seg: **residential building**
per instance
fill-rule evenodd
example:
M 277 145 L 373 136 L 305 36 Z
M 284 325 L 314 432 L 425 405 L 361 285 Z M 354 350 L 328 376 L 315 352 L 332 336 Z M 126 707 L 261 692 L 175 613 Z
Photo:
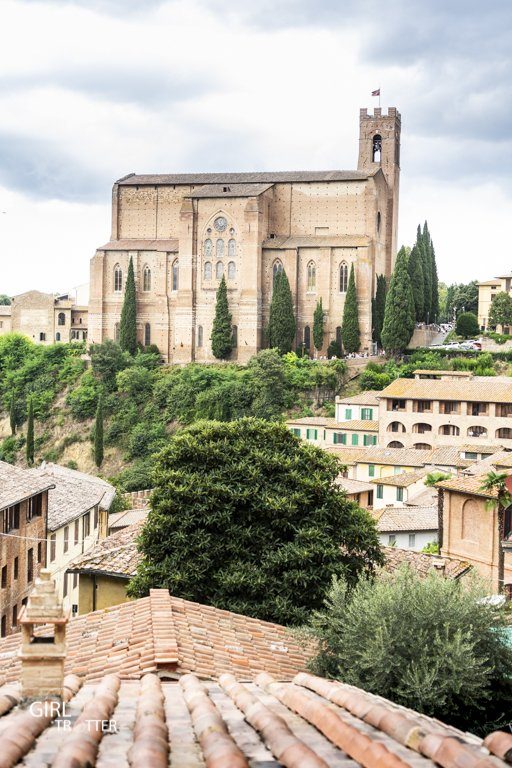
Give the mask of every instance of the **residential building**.
M 469 374 L 456 380 L 452 378 L 454 372 L 430 371 L 427 379 L 418 371 L 414 379 L 398 378 L 382 391 L 380 397 L 379 428 L 379 445 L 396 448 L 413 448 L 424 450 L 439 446 L 458 446 L 467 445 L 469 451 L 483 442 L 491 446 L 512 447 L 512 380 L 508 377 L 480 377 Z
M 48 345 L 58 342 L 83 341 L 87 340 L 88 316 L 88 304 L 77 304 L 74 294 L 65 294 L 59 295 L 42 293 L 36 290 L 32 290 L 14 297 L 10 306 L 0 306 L 0 335 L 12 332 L 17 332 L 25 335 L 35 342 Z
M 18 618 L 37 577 L 41 569 L 46 564 L 46 547 L 48 499 L 48 492 L 55 486 L 50 478 L 35 477 L 25 470 L 4 462 L 0 461 L 0 634 L 3 638 L 18 629 Z
M 378 422 L 371 420 L 348 420 L 340 423 L 336 419 L 320 417 L 304 417 L 290 419 L 286 422 L 293 434 L 322 448 L 333 445 L 341 445 L 357 447 L 373 446 L 377 444 L 378 428 Z
M 51 484 L 48 499 L 46 564 L 55 581 L 58 594 L 66 608 L 71 608 L 73 613 L 77 613 L 79 593 L 77 575 L 68 574 L 68 565 L 75 558 L 91 549 L 100 536 L 100 529 L 107 530 L 108 511 L 115 496 L 115 488 L 100 478 L 51 463 L 44 463 L 40 468 L 29 470 L 31 475 Z
M 349 499 L 356 502 L 360 507 L 367 508 L 373 507 L 374 501 L 374 486 L 370 483 L 339 476 L 336 480 L 336 484 L 340 486 L 346 493 Z
M 375 489 L 374 502 L 374 508 L 379 509 L 388 506 L 398 507 L 403 506 L 409 502 L 416 496 L 425 490 L 425 482 L 428 472 L 425 468 L 416 471 L 402 472 L 392 475 L 386 475 L 370 480 Z
M 395 546 L 404 550 L 412 550 L 420 552 L 425 546 L 438 540 L 438 509 L 437 505 L 428 507 L 386 507 L 373 512 L 381 544 L 390 547 Z
M 371 116 L 365 108 L 359 115 L 359 155 L 356 171 L 165 174 L 129 174 L 113 184 L 111 240 L 98 249 L 91 261 L 89 335 L 92 343 L 117 338 L 129 262 L 133 260 L 137 298 L 137 333 L 140 344 L 156 344 L 166 362 L 214 361 L 210 341 L 218 285 L 225 276 L 233 325 L 234 358 L 243 363 L 263 347 L 275 275 L 285 269 L 290 284 L 296 318 L 296 345 L 312 350 L 313 315 L 318 299 L 322 299 L 325 318 L 323 356 L 332 340 L 341 338 L 341 320 L 352 265 L 357 288 L 362 349 L 372 349 L 372 304 L 378 274 L 391 276 L 396 252 L 399 189 L 401 116 L 395 107 L 385 113 L 378 107 Z
M 0 681 L 9 686 L 3 689 L 1 746 L 9 767 L 24 761 L 33 765 L 123 765 L 233 768 L 251 765 L 340 766 L 414 765 L 473 766 L 491 765 L 506 768 L 512 744 L 512 735 L 500 730 L 490 733 L 484 740 L 353 686 L 306 673 L 306 665 L 316 650 L 313 643 L 305 650 L 285 627 L 171 597 L 167 590 L 151 590 L 150 596 L 69 621 L 45 579 L 35 596 L 41 611 L 30 605 L 26 611 L 23 642 L 19 636 L 0 641 Z M 29 696 L 39 702 L 56 696 L 66 703 L 67 715 L 60 711 L 58 724 L 52 724 L 56 708 L 41 715 L 26 712 L 23 700 Z M 53 626 L 58 647 L 29 622 L 43 619 Z M 36 675 L 34 657 L 36 647 L 38 659 Z
M 503 292 L 512 295 L 512 274 L 509 273 L 490 280 L 477 283 L 478 287 L 478 321 L 482 330 L 487 330 L 489 327 L 489 313 L 494 299 L 497 294 Z M 504 333 L 510 333 L 510 328 L 498 326 L 498 330 Z
M 367 390 L 352 396 L 336 396 L 335 401 L 335 417 L 338 424 L 355 420 L 366 421 L 370 422 L 379 420 L 379 403 L 380 391 Z
M 512 553 L 509 549 L 504 553 L 498 523 L 497 495 L 495 491 L 484 491 L 482 488 L 487 474 L 477 475 L 460 476 L 437 483 L 439 490 L 440 520 L 442 524 L 439 537 L 442 554 L 463 559 L 473 565 L 483 578 L 489 581 L 494 592 L 499 590 L 501 577 L 506 592 L 512 598 Z M 512 507 L 505 511 L 505 540 L 512 535 Z M 500 566 L 504 571 L 500 577 Z

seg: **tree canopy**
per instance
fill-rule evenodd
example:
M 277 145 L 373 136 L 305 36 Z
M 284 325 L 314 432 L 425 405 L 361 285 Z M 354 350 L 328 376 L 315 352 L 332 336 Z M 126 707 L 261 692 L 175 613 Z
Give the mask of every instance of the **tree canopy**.
M 500 292 L 495 295 L 490 308 L 488 322 L 490 326 L 496 328 L 497 325 L 504 326 L 512 326 L 512 298 L 507 292 Z
M 141 536 L 142 562 L 129 588 L 130 595 L 145 595 L 151 587 L 168 588 L 174 595 L 267 620 L 291 625 L 304 623 L 313 608 L 320 608 L 333 575 L 343 575 L 353 585 L 360 574 L 371 572 L 381 557 L 375 526 L 368 513 L 349 500 L 334 481 L 339 472 L 338 460 L 323 451 L 300 441 L 282 424 L 247 418 L 230 423 L 200 422 L 175 434 L 157 459 L 150 513 Z
M 393 356 L 399 354 L 405 350 L 413 334 L 415 325 L 415 310 L 413 293 L 408 268 L 408 258 L 406 250 L 402 247 L 397 256 L 395 267 L 387 294 L 384 321 L 382 332 L 382 344 L 387 353 Z
M 470 312 L 466 312 L 458 315 L 455 328 L 457 335 L 467 338 L 477 335 L 480 331 L 480 329 L 476 315 Z
M 322 646 L 314 665 L 315 671 L 369 691 L 405 706 L 473 732 L 504 727 L 512 709 L 512 648 L 506 645 L 504 632 L 506 624 L 504 611 L 482 600 L 488 593 L 487 584 L 475 582 L 462 582 L 433 574 L 422 580 L 412 569 L 406 567 L 391 575 L 382 576 L 374 581 L 362 580 L 352 591 L 343 580 L 334 582 L 323 610 L 315 615 L 312 628 Z

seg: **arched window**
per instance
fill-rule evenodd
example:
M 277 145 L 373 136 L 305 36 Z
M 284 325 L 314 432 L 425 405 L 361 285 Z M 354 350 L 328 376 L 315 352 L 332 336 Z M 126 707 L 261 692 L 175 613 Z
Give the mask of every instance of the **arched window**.
M 478 502 L 473 499 L 469 499 L 464 502 L 462 509 L 461 534 L 462 539 L 477 543 L 480 539 L 480 507 Z
M 230 261 L 228 264 L 228 279 L 232 280 L 235 279 L 236 275 L 236 266 L 234 261 Z
M 397 441 L 393 441 L 389 443 L 387 447 L 392 448 L 403 448 L 404 446 L 401 442 Z
M 472 426 L 468 428 L 467 433 L 467 437 L 476 437 L 478 438 L 483 437 L 487 437 L 487 430 L 485 427 L 476 425 L 477 426 Z
M 417 450 L 431 450 L 432 446 L 430 444 L 424 443 L 417 443 L 413 445 L 413 448 Z
M 406 431 L 405 427 L 402 422 L 397 421 L 393 421 L 388 425 L 387 430 L 389 432 L 396 432 L 403 433 Z
M 179 287 L 179 263 L 178 259 L 175 259 L 172 265 L 172 290 L 177 291 Z
M 64 326 L 65 324 L 65 313 L 61 312 L 59 313 L 58 314 L 58 325 L 60 326 Z
M 508 440 L 512 439 L 512 429 L 510 428 L 499 428 L 496 432 L 495 434 L 497 439 L 508 439 Z
M 306 350 L 310 350 L 311 340 L 311 333 L 310 328 L 309 326 L 305 326 L 304 331 L 304 346 Z
M 412 432 L 417 434 L 421 434 L 432 431 L 432 427 L 430 424 L 426 423 L 415 423 L 412 428 Z
M 150 323 L 145 323 L 144 328 L 144 346 L 149 346 L 151 343 L 151 328 Z
M 372 145 L 372 161 L 381 163 L 382 145 L 382 139 L 381 135 L 377 134 L 373 136 Z
M 283 266 L 282 262 L 278 259 L 274 261 L 273 268 L 273 282 L 279 272 L 280 274 L 283 270 Z
M 56 341 L 61 341 L 61 336 L 60 332 L 57 332 L 56 335 Z
M 147 264 L 144 268 L 143 273 L 143 291 L 147 291 L 146 292 L 151 290 L 151 270 L 150 268 Z
M 310 261 L 307 267 L 307 291 L 314 291 L 316 288 L 316 266 L 314 261 Z
M 339 289 L 341 293 L 346 293 L 348 285 L 348 266 L 346 262 L 342 262 L 339 269 Z
M 216 265 L 216 278 L 220 280 L 222 278 L 224 271 L 224 266 L 222 262 L 218 261 Z
M 228 257 L 231 258 L 235 258 L 236 256 L 236 243 L 235 239 L 231 238 L 228 242 Z
M 219 238 L 216 242 L 216 257 L 219 259 L 223 258 L 224 254 L 224 240 Z
M 460 430 L 458 426 L 454 425 L 447 424 L 439 426 L 439 435 L 448 436 L 460 436 Z
M 205 240 L 204 247 L 204 254 L 206 258 L 210 258 L 212 254 L 212 241 L 209 237 Z
M 238 345 L 238 329 L 236 325 L 235 325 L 233 326 L 232 327 L 232 347 L 236 349 Z
M 122 292 L 122 271 L 120 265 L 116 264 L 114 268 L 114 292 Z
M 206 261 L 204 265 L 204 279 L 207 280 L 211 280 L 212 276 L 212 264 L 210 261 Z
M 120 336 L 120 323 L 118 322 L 117 321 L 114 325 L 114 340 L 117 342 L 119 342 Z
M 203 346 L 203 328 L 200 324 L 197 329 L 197 347 L 199 348 Z
M 381 225 L 381 213 L 379 210 L 377 213 L 377 233 L 381 232 L 380 231 Z

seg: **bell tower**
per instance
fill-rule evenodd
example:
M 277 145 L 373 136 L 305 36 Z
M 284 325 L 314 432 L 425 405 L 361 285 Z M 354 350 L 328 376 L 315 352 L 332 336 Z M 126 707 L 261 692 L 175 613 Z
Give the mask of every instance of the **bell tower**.
M 380 168 L 386 180 L 388 188 L 386 249 L 388 276 L 393 268 L 397 246 L 397 236 L 399 193 L 400 161 L 401 115 L 395 107 L 389 107 L 386 115 L 382 113 L 382 108 L 374 108 L 373 115 L 369 115 L 366 108 L 360 110 L 360 128 L 358 170 L 369 171 L 374 171 Z

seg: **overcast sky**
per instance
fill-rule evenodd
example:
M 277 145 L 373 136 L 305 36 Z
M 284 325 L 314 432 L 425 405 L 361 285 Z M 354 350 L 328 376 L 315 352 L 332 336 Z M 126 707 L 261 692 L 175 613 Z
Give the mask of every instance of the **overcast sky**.
M 369 93 L 380 86 L 383 107 L 396 106 L 402 114 L 402 164 L 399 242 L 412 243 L 417 223 L 427 218 L 436 248 L 440 278 L 451 282 L 487 278 L 512 269 L 510 230 L 512 219 L 512 0 L 311 0 L 0 0 L 0 293 L 15 294 L 26 290 L 63 291 L 88 280 L 89 260 L 97 247 L 109 239 L 111 185 L 126 173 L 328 169 L 357 167 L 358 108 L 378 106 Z

